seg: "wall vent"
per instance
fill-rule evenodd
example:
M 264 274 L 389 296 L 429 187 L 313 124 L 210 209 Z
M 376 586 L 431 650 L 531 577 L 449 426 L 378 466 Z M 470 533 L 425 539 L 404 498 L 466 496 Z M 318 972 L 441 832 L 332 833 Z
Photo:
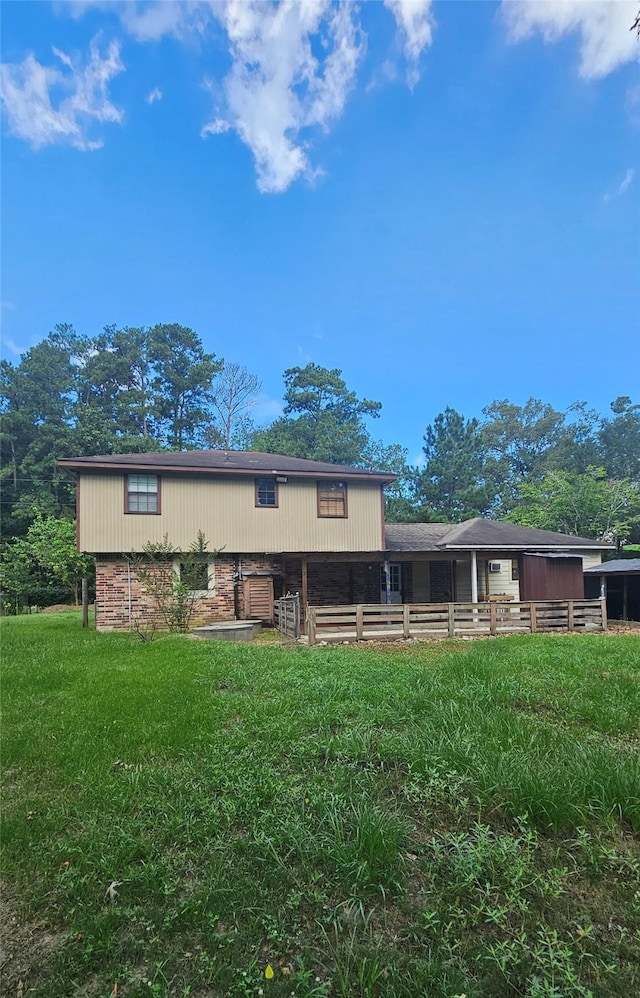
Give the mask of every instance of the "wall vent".
M 501 562 L 489 562 L 489 573 L 500 573 L 501 569 Z

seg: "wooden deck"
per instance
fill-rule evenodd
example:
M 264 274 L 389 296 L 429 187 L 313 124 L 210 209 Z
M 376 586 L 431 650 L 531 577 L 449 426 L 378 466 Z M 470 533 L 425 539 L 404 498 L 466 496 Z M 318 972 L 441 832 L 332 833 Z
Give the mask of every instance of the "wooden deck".
M 390 605 L 384 604 L 363 604 L 343 606 L 309 606 L 307 610 L 307 627 L 308 643 L 374 640 L 382 641 L 415 638 L 452 638 L 521 633 L 599 632 L 607 629 L 606 601 L 577 599 L 565 601 L 500 602 Z

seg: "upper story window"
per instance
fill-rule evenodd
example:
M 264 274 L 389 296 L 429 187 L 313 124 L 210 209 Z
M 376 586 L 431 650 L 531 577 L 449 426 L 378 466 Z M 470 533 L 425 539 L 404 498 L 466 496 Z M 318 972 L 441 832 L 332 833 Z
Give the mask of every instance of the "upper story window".
M 328 517 L 347 518 L 347 488 L 346 483 L 338 481 L 328 481 L 317 483 L 317 493 L 318 517 Z
M 278 506 L 278 499 L 277 484 L 275 480 L 270 478 L 258 478 L 256 481 L 256 498 L 255 502 L 257 507 L 269 507 L 274 508 Z
M 126 475 L 126 491 L 125 512 L 130 513 L 145 513 L 156 514 L 160 512 L 160 487 L 158 475 L 152 474 L 136 474 Z

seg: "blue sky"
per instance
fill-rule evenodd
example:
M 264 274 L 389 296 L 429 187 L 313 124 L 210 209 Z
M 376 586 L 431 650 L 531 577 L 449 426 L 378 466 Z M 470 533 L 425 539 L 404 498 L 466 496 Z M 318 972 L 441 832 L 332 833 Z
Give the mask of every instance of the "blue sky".
M 424 427 L 448 404 L 471 416 L 497 397 L 522 403 L 532 394 L 561 408 L 582 399 L 604 412 L 618 394 L 638 397 L 640 358 L 638 293 L 640 212 L 638 42 L 629 30 L 636 13 L 636 0 L 517 0 L 509 3 L 396 0 L 355 5 L 303 0 L 289 3 L 189 2 L 5 2 L 3 13 L 3 354 L 12 361 L 61 321 L 94 335 L 106 324 L 139 325 L 176 321 L 196 329 L 208 349 L 261 375 L 265 393 L 256 414 L 263 419 L 277 414 L 284 368 L 313 362 L 342 369 L 350 388 L 384 404 L 373 434 L 419 454 Z

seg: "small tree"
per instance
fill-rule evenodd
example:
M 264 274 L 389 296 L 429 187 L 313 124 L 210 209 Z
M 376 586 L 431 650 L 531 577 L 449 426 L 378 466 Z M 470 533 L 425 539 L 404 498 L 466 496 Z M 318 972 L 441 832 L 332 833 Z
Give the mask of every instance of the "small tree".
M 37 510 L 35 519 L 27 531 L 26 542 L 33 557 L 38 564 L 68 591 L 72 594 L 76 607 L 79 602 L 79 592 L 82 579 L 88 576 L 93 570 L 94 561 L 90 556 L 83 554 L 77 550 L 75 521 L 51 516 L 44 516 Z
M 181 633 L 188 631 L 194 615 L 202 602 L 204 590 L 208 589 L 208 572 L 207 559 L 215 558 L 220 552 L 207 552 L 208 544 L 203 532 L 199 531 L 196 540 L 185 553 L 172 546 L 166 534 L 161 542 L 148 542 L 143 546 L 142 555 L 130 555 L 129 559 L 144 592 L 154 601 L 157 611 L 170 631 Z M 179 558 L 180 567 L 177 571 L 173 564 Z

